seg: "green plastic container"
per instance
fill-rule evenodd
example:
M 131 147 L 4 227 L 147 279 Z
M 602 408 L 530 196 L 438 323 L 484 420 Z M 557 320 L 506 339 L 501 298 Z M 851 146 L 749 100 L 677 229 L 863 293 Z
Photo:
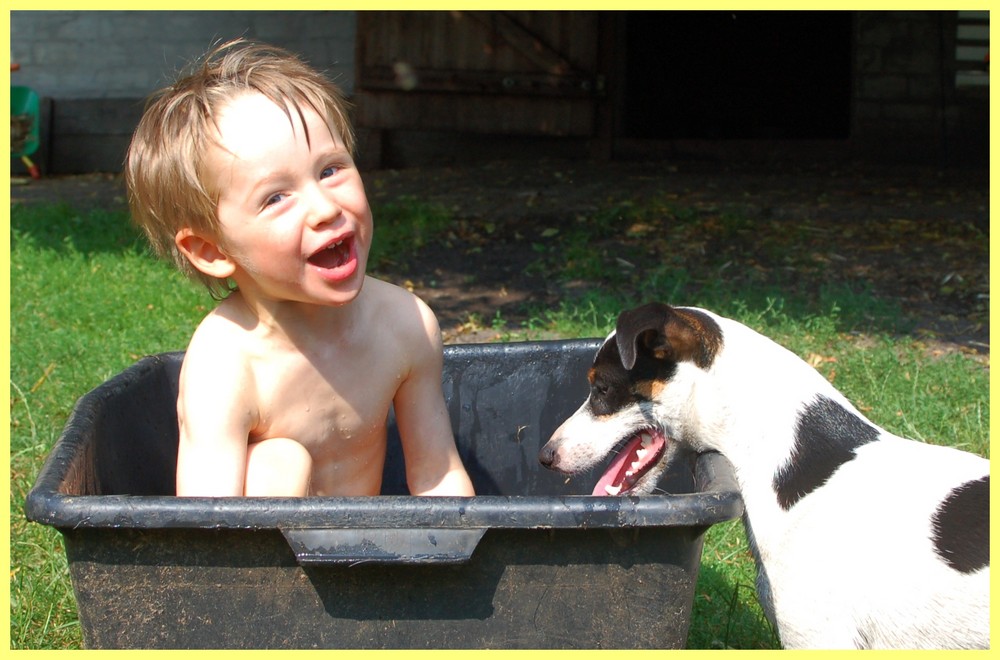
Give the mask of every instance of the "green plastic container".
M 30 88 L 22 86 L 11 86 L 10 90 L 11 124 L 11 157 L 18 157 L 29 156 L 37 150 L 40 142 L 39 132 L 40 120 L 40 102 L 37 93 Z

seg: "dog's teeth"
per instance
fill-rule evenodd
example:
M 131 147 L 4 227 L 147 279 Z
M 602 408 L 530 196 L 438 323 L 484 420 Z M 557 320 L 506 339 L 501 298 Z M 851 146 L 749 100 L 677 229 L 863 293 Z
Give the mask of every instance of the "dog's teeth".
M 621 490 L 621 486 L 605 485 L 605 490 L 608 495 L 615 496 L 619 494 Z
M 632 469 L 627 472 L 628 473 L 634 473 L 641 465 L 641 461 L 636 461 L 631 463 L 630 468 Z
M 648 454 L 648 450 L 643 448 L 641 448 L 636 451 L 636 455 L 638 459 L 642 459 Z
M 652 443 L 652 438 L 651 434 L 647 433 L 643 433 L 640 435 L 641 439 L 641 444 L 644 449 L 649 447 Z

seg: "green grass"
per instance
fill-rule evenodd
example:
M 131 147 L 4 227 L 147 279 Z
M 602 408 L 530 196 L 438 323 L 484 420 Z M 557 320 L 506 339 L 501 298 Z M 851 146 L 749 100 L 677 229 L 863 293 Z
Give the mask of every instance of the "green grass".
M 421 202 L 411 198 L 403 198 L 396 202 L 384 204 L 377 209 L 373 241 L 369 257 L 369 271 L 390 268 L 397 263 L 400 256 L 409 256 L 443 233 L 452 222 L 448 213 L 438 206 Z
M 22 502 L 77 398 L 145 354 L 182 349 L 199 321 L 213 304 L 207 293 L 175 272 L 171 266 L 151 258 L 124 214 L 95 211 L 82 214 L 66 207 L 11 208 L 11 625 L 11 648 L 79 649 L 80 631 L 61 538 L 54 529 L 25 522 Z M 878 301 L 862 286 L 820 286 L 814 294 L 789 294 L 779 286 L 726 286 L 720 281 L 695 281 L 683 263 L 668 263 L 636 279 L 609 254 L 584 250 L 587 243 L 596 246 L 614 222 L 638 222 L 648 210 L 617 208 L 564 231 L 562 238 L 573 258 L 566 271 L 547 261 L 552 247 L 538 245 L 539 267 L 593 283 L 585 294 L 553 309 L 537 309 L 525 325 L 507 329 L 499 315 L 490 322 L 511 341 L 540 335 L 566 337 L 605 336 L 621 309 L 643 300 L 658 299 L 705 306 L 753 326 L 809 360 L 876 422 L 899 434 L 959 446 L 989 457 L 989 367 L 961 353 L 935 357 L 916 340 L 897 333 L 906 326 L 905 314 L 895 306 Z M 692 648 L 773 648 L 777 643 L 754 598 L 754 570 L 741 524 L 736 521 L 711 528 L 707 533 L 689 642 Z M 418 249 L 450 222 L 447 214 L 417 202 L 379 209 L 373 265 L 392 267 L 393 255 Z M 746 223 L 728 217 L 719 231 L 735 232 Z M 679 222 L 693 222 L 694 214 L 669 208 Z
M 757 600 L 755 591 L 756 569 L 747 548 L 745 532 L 741 521 L 735 520 L 715 525 L 706 532 L 694 602 L 692 608 L 692 621 L 688 639 L 688 649 L 770 649 L 781 648 L 777 636 L 767 621 Z

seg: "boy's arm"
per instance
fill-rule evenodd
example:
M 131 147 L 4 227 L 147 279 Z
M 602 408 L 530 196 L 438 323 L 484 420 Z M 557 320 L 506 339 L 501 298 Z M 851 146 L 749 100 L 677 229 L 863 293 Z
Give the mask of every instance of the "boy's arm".
M 404 454 L 408 487 L 411 495 L 435 495 L 474 496 L 474 489 L 462 463 L 455 444 L 449 416 L 442 393 L 442 346 L 438 324 L 432 312 L 422 302 L 418 302 L 424 330 L 412 349 L 413 362 L 409 373 L 394 397 L 394 408 Z
M 252 422 L 251 415 L 239 387 L 246 381 L 237 377 L 226 377 L 224 385 L 218 378 L 219 374 L 236 375 L 236 370 L 226 368 L 218 353 L 199 349 L 193 342 L 189 348 L 182 366 L 177 406 L 179 426 L 179 439 L 177 460 L 176 489 L 177 496 L 243 496 L 246 469 L 248 437 Z

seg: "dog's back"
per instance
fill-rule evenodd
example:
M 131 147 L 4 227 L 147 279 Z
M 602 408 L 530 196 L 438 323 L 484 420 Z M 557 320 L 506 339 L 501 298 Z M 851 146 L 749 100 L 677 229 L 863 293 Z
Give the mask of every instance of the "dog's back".
M 898 437 L 873 424 L 811 366 L 771 340 L 734 321 L 713 316 L 723 330 L 724 347 L 715 363 L 716 374 L 728 382 L 720 386 L 731 419 L 732 447 L 723 438 L 716 447 L 733 460 L 745 491 L 748 525 L 764 570 L 762 588 L 786 648 L 989 648 L 989 460 L 967 452 Z
M 988 461 L 956 450 L 918 443 L 886 434 L 856 450 L 856 458 L 843 464 L 822 488 L 792 504 L 779 531 L 766 541 L 768 557 L 762 557 L 770 583 L 778 627 L 785 647 L 836 648 L 986 648 L 989 644 Z M 755 529 L 753 535 L 759 541 L 762 533 Z

